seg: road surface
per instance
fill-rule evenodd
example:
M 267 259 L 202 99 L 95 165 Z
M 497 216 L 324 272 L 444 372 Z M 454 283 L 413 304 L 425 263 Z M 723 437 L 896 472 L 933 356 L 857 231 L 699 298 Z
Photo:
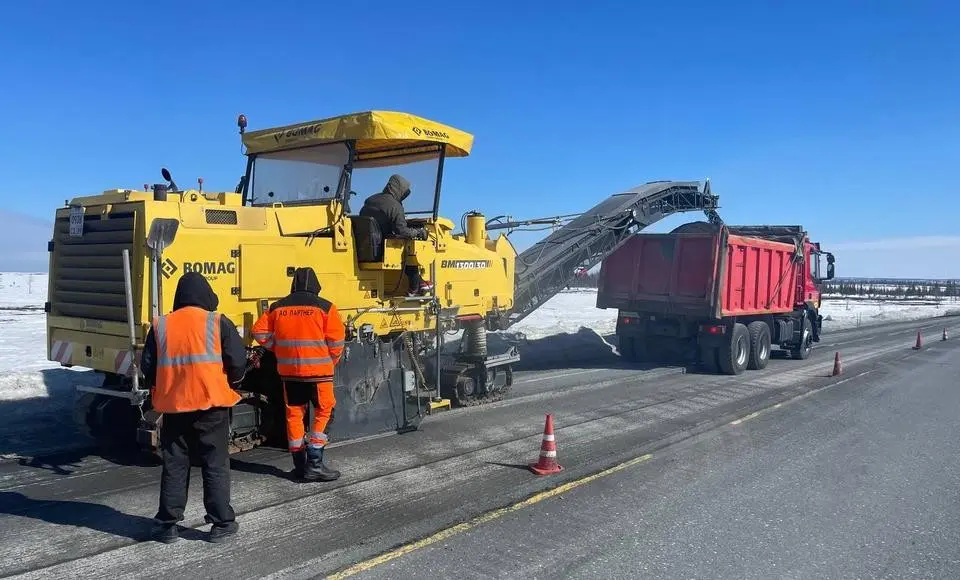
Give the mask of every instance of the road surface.
M 672 523 L 645 521 L 652 531 L 639 550 L 649 555 L 659 550 L 652 535 L 686 529 L 672 549 L 693 555 L 704 540 L 712 540 L 711 550 L 735 549 L 713 536 L 693 533 L 698 522 L 713 522 L 707 504 L 714 496 L 735 504 L 726 490 L 703 488 L 699 496 L 687 485 L 726 481 L 726 486 L 774 488 L 775 480 L 759 478 L 759 471 L 741 471 L 739 479 L 725 480 L 719 471 L 737 463 L 737 453 L 713 454 L 713 469 L 700 470 L 698 445 L 731 430 L 729 422 L 849 379 L 825 392 L 760 414 L 737 426 L 745 433 L 777 420 L 773 415 L 800 408 L 859 381 L 875 381 L 910 368 L 926 377 L 960 349 L 958 341 L 937 342 L 944 324 L 957 336 L 960 319 L 942 319 L 921 323 L 899 324 L 833 333 L 808 361 L 773 360 L 766 370 L 734 377 L 698 374 L 678 368 L 638 369 L 620 365 L 599 338 L 594 353 L 582 347 L 520 373 L 510 399 L 495 404 L 447 412 L 428 419 L 417 433 L 371 439 L 335 447 L 327 453 L 345 476 L 333 484 L 298 485 L 283 478 L 290 458 L 278 449 L 259 449 L 234 457 L 233 503 L 239 514 L 242 534 L 230 545 L 204 543 L 198 477 L 193 480 L 184 541 L 168 546 L 144 541 L 156 504 L 160 468 L 101 458 L 83 451 L 0 464 L 0 574 L 31 578 L 64 577 L 158 578 L 167 577 L 299 578 L 360 569 L 366 574 L 380 574 L 391 566 L 410 566 L 400 577 L 413 574 L 417 558 L 439 560 L 437 544 L 391 560 L 390 551 L 495 510 L 652 452 L 652 459 L 581 486 L 577 494 L 633 477 L 637 496 L 590 517 L 622 523 L 650 501 L 649 493 L 688 490 L 689 496 L 676 497 L 676 512 L 661 498 L 653 519 L 672 517 Z M 538 454 L 545 411 L 554 413 L 563 474 L 544 478 L 533 477 L 524 467 Z M 471 553 L 488 562 L 537 567 L 500 543 L 474 544 L 465 553 L 447 551 L 449 561 L 475 562 Z M 739 435 L 742 444 L 774 456 L 777 444 L 796 450 L 785 427 L 783 437 Z M 603 556 L 590 551 L 603 532 L 582 537 L 584 565 L 602 566 Z M 567 500 L 549 499 L 515 513 L 527 519 Z M 845 376 L 828 377 L 835 349 L 844 355 Z M 829 481 L 829 474 L 792 471 L 799 485 L 805 480 Z M 924 329 L 927 348 L 918 352 L 910 349 L 918 327 Z M 420 577 L 447 575 L 433 563 Z M 507 518 L 477 527 L 472 533 L 507 524 Z M 636 522 L 616 533 L 626 539 L 639 528 Z M 771 520 L 767 532 L 777 537 L 786 534 Z M 456 534 L 446 540 L 457 545 L 468 536 Z M 655 476 L 672 465 L 674 478 Z M 526 529 L 527 536 L 542 533 L 542 525 Z M 591 363 L 577 362 L 576 355 L 587 355 Z M 630 569 L 609 568 L 613 576 Z M 580 368 L 562 369 L 570 360 Z M 583 568 L 582 575 L 602 568 Z
M 836 578 L 960 578 L 960 381 L 960 347 L 930 350 L 909 364 L 879 366 L 806 397 L 637 460 L 622 468 L 561 493 L 489 516 L 459 532 L 438 536 L 381 558 L 346 571 L 358 579 L 429 578 Z

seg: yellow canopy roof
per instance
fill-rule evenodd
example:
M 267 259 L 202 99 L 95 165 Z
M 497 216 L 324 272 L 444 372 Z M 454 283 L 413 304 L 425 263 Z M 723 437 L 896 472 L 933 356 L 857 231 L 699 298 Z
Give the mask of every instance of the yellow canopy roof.
M 436 144 L 444 144 L 446 157 L 464 157 L 469 155 L 473 141 L 473 135 L 454 128 L 407 113 L 388 111 L 366 111 L 315 121 L 245 133 L 241 138 L 248 154 L 263 153 L 307 147 L 317 145 L 355 140 L 358 157 L 375 158 L 383 151 L 408 150 L 411 155 L 422 154 L 427 148 L 435 150 Z

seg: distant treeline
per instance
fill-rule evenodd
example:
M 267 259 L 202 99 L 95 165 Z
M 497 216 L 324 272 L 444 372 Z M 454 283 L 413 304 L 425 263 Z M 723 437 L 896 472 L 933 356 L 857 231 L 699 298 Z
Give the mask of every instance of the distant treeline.
M 910 298 L 933 297 L 960 297 L 960 280 L 913 280 L 891 279 L 853 279 L 847 278 L 828 281 L 824 283 L 823 293 L 829 295 L 873 297 Z M 576 277 L 569 283 L 569 288 L 598 288 L 599 273 L 588 273 Z
M 823 294 L 846 296 L 909 298 L 934 297 L 960 297 L 960 281 L 954 280 L 932 281 L 876 280 L 849 280 L 840 279 L 824 282 Z

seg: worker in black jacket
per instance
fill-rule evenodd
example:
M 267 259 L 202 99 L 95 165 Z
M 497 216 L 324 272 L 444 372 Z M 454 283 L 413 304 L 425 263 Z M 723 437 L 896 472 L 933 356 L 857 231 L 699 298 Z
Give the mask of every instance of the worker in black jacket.
M 179 539 L 178 522 L 184 518 L 192 458 L 200 459 L 206 521 L 212 524 L 209 539 L 213 542 L 223 541 L 236 534 L 239 527 L 230 500 L 230 469 L 228 444 L 230 429 L 230 410 L 241 398 L 236 391 L 245 375 L 247 355 L 237 329 L 227 317 L 216 311 L 219 300 L 206 279 L 201 274 L 190 272 L 178 281 L 172 312 L 156 319 L 146 337 L 140 367 L 151 389 L 151 403 L 154 410 L 163 414 L 160 442 L 163 464 L 159 505 L 153 538 L 167 544 Z
M 424 228 L 412 228 L 407 225 L 404 210 L 402 203 L 411 193 L 409 181 L 400 175 L 394 174 L 389 179 L 382 192 L 371 196 L 366 200 L 360 212 L 361 216 L 373 218 L 377 223 L 384 238 L 416 239 L 425 240 L 427 236 Z M 429 293 L 432 289 L 432 284 L 422 279 L 418 265 L 406 265 L 404 269 L 408 279 L 411 293 L 423 295 Z

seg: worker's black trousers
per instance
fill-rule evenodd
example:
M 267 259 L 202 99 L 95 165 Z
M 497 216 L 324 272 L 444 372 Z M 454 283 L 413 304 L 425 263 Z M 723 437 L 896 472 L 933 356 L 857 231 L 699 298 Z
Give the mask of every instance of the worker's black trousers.
M 155 519 L 161 524 L 174 524 L 182 520 L 187 501 L 191 462 L 191 457 L 195 457 L 201 464 L 203 484 L 203 500 L 207 515 L 207 521 L 215 525 L 221 525 L 235 520 L 235 514 L 230 502 L 230 470 L 228 444 L 230 416 L 227 408 L 215 408 L 208 410 L 184 413 L 168 413 L 163 415 L 160 439 L 163 463 L 159 509 Z
M 416 265 L 408 265 L 403 268 L 407 277 L 411 292 L 415 292 L 419 290 L 419 286 L 423 279 L 419 271 L 419 267 Z

